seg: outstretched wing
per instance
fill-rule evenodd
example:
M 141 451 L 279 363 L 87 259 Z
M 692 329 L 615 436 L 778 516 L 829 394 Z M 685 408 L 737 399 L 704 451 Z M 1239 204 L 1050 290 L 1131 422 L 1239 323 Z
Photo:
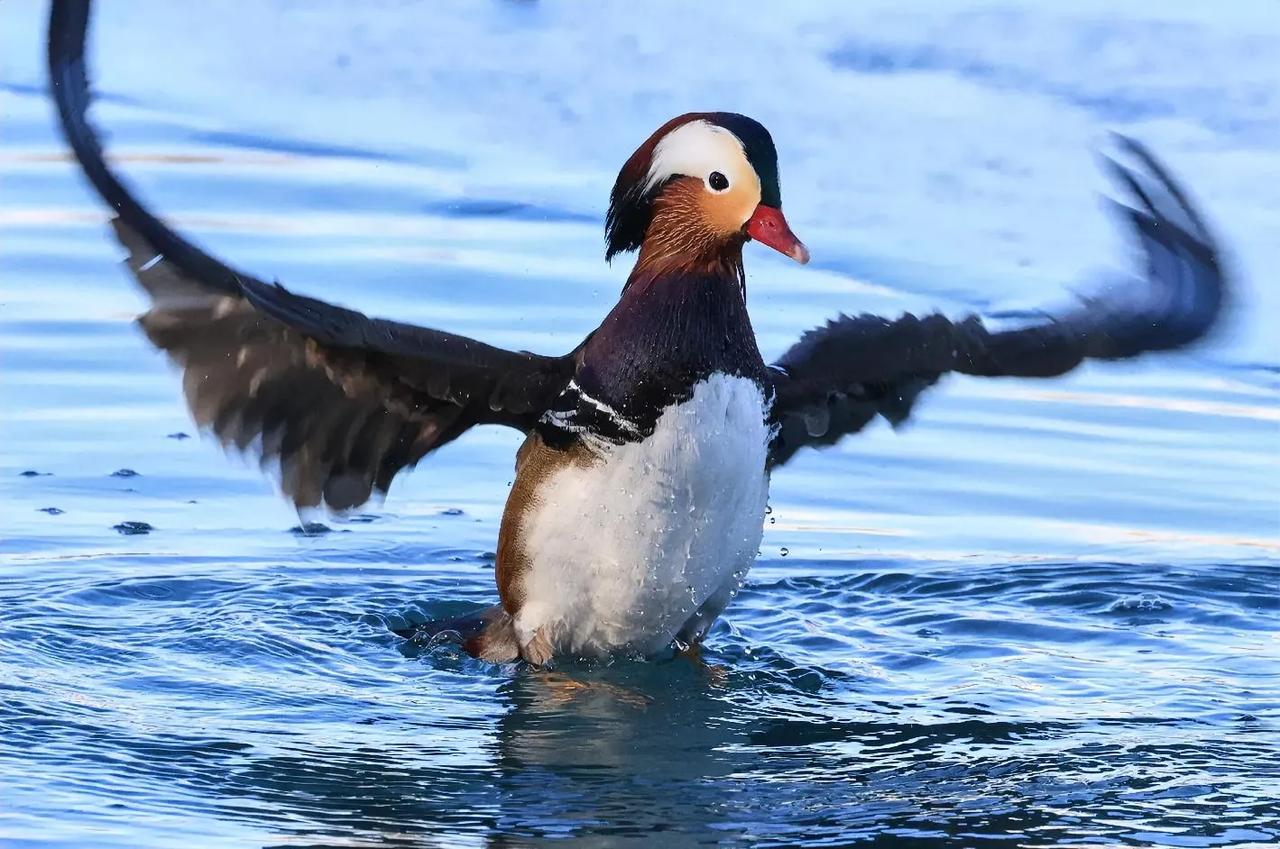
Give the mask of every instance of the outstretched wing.
M 128 251 L 127 265 L 153 303 L 139 321 L 151 341 L 183 369 L 184 390 L 195 420 L 227 445 L 260 453 L 264 465 L 279 462 L 282 487 L 298 506 L 353 507 L 367 500 L 374 490 L 385 492 L 394 476 L 475 424 L 502 424 L 528 431 L 572 377 L 573 357 L 548 357 L 496 348 L 461 336 L 380 319 L 298 295 L 234 269 L 196 248 L 147 211 L 108 169 L 96 133 L 85 116 L 90 97 L 83 53 L 89 15 L 89 0 L 53 0 L 49 36 L 49 60 L 53 92 L 65 136 L 89 181 L 118 215 L 112 223 L 117 238 Z
M 895 425 L 907 419 L 917 395 L 949 371 L 978 376 L 1050 377 L 1066 373 L 1086 359 L 1124 359 L 1150 351 L 1182 348 L 1205 336 L 1220 315 L 1227 287 L 1220 251 L 1208 227 L 1164 166 L 1140 142 L 1117 136 L 1119 145 L 1138 162 L 1139 170 L 1131 170 L 1107 158 L 1106 167 L 1132 195 L 1137 208 L 1115 203 L 1117 214 L 1131 225 L 1147 260 L 1137 288 L 1102 298 L 1085 300 L 1060 318 L 1047 315 L 1023 328 L 990 331 L 976 315 L 957 322 L 940 315 L 918 317 L 908 314 L 894 321 L 871 315 L 843 316 L 805 334 L 774 366 L 777 395 L 772 416 L 778 428 L 771 455 L 774 466 L 784 463 L 801 447 L 831 445 L 881 415 Z

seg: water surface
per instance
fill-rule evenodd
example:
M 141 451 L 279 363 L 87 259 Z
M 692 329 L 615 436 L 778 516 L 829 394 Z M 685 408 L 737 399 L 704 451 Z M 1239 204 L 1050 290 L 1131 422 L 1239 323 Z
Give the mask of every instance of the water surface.
M 756 113 L 778 137 L 789 217 L 815 252 L 815 269 L 795 269 L 757 250 L 748 257 L 752 315 L 768 357 L 836 311 L 998 310 L 1065 298 L 1080 272 L 1126 260 L 1091 198 L 1089 147 L 1112 125 L 1146 137 L 1184 172 L 1233 244 L 1244 287 L 1224 338 L 1192 354 L 1089 369 L 1060 382 L 947 380 L 899 433 L 880 425 L 834 449 L 797 458 L 776 476 L 761 557 L 743 593 L 708 637 L 705 662 L 570 664 L 550 673 L 481 664 L 448 647 L 411 652 L 387 628 L 492 602 L 492 551 L 519 434 L 479 429 L 425 462 L 381 503 L 349 517 L 295 516 L 254 467 L 196 437 L 174 373 L 130 323 L 141 304 L 106 233 L 104 212 L 63 157 L 39 77 L 37 38 L 5 53 L 0 184 L 0 844 L 84 846 L 511 846 L 566 839 L 570 845 L 882 846 L 1111 844 L 1189 846 L 1272 845 L 1280 832 L 1280 363 L 1274 319 L 1280 161 L 1272 146 L 1277 85 L 1250 57 L 1277 29 L 1245 3 L 1224 17 L 1158 4 L 1092 8 L 807 9 L 793 16 L 715 22 L 726 40 L 775 58 L 777 77 L 742 90 L 740 67 L 704 49 L 708 12 L 682 28 L 541 4 L 470 5 L 444 17 L 386 5 L 358 21 L 347 7 L 243 4 L 233 16 L 141 3 L 102 12 L 94 38 L 103 93 L 95 112 L 121 168 L 155 207 L 225 257 L 296 288 L 377 313 L 549 353 L 570 349 L 608 310 L 626 269 L 603 266 L 599 219 L 616 164 L 666 116 L 709 104 Z M 5 32 L 38 32 L 42 9 L 5 3 Z M 579 64 L 623 56 L 644 73 L 586 75 Z

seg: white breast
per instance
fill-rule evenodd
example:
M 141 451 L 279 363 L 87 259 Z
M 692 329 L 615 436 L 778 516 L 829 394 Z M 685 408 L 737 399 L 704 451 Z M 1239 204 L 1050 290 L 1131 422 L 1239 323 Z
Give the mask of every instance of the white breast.
M 530 561 L 524 584 L 524 602 L 514 622 L 522 645 L 543 628 L 558 654 L 652 653 L 665 648 L 699 609 L 710 623 L 737 590 L 759 549 L 767 498 L 766 454 L 768 439 L 765 400 L 757 385 L 746 378 L 717 374 L 696 385 L 689 400 L 664 410 L 652 435 L 642 441 L 603 448 L 601 460 L 590 467 L 568 466 L 548 479 L 522 520 L 521 536 Z

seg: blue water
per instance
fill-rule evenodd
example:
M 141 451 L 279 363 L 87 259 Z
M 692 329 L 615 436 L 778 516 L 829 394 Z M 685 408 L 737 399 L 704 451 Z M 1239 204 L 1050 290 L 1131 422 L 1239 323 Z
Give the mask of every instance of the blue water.
M 1280 385 L 1274 286 L 1280 183 L 1264 104 L 1280 97 L 1238 46 L 1257 36 L 1257 18 L 1162 22 L 1163 3 L 1114 24 L 1152 64 L 1113 101 L 1147 106 L 1090 111 L 1112 84 L 1108 64 L 1066 61 L 1109 21 L 1104 3 L 1092 18 L 887 11 L 818 29 L 805 14 L 737 32 L 737 45 L 792 37 L 806 55 L 778 54 L 779 68 L 809 68 L 808 97 L 879 102 L 876 131 L 858 161 L 860 123 L 815 122 L 807 100 L 755 109 L 779 138 L 789 218 L 814 251 L 816 269 L 793 269 L 759 251 L 749 256 L 751 310 L 767 356 L 837 310 L 998 309 L 1061 298 L 1083 265 L 1123 263 L 1090 196 L 1086 135 L 1125 117 L 1184 173 L 1231 241 L 1242 287 L 1231 324 L 1213 344 L 1187 355 L 1089 369 L 1060 382 L 948 380 L 899 433 L 880 425 L 832 450 L 801 456 L 776 475 L 762 554 L 746 588 L 707 639 L 705 662 L 568 664 L 550 673 L 481 664 L 446 646 L 413 652 L 387 628 L 492 602 L 492 552 L 519 434 L 480 429 L 427 460 L 386 499 L 348 517 L 294 515 L 255 467 L 200 439 L 185 414 L 178 377 L 130 323 L 141 304 L 106 233 L 104 212 L 63 156 L 41 88 L 36 36 L 5 58 L 0 170 L 0 846 L 522 846 L 556 839 L 583 846 L 1272 845 L 1280 840 Z M 626 269 L 602 265 L 599 219 L 614 167 L 661 119 L 687 108 L 675 86 L 740 109 L 717 64 L 661 40 L 661 21 L 578 22 L 553 4 L 470 5 L 430 34 L 417 13 L 385 7 L 360 22 L 334 3 L 299 21 L 283 6 L 256 3 L 187 23 L 166 4 L 140 2 L 99 17 L 95 54 L 105 93 L 95 112 L 124 171 L 152 205 L 226 258 L 303 290 L 369 311 L 543 352 L 566 351 L 606 313 Z M 641 81 L 576 77 L 564 42 L 649 63 Z M 1178 45 L 1219 70 L 1226 96 L 1184 80 Z M 952 22 L 947 50 L 915 47 L 905 24 Z M 6 32 L 39 30 L 40 6 L 6 5 Z M 435 51 L 469 38 L 438 64 L 405 33 L 422 31 Z M 1062 145 L 1000 133 L 1043 123 Z M 198 43 L 155 35 L 179 25 L 202 30 Z M 535 114 L 523 133 L 483 131 Z M 426 134 L 422 113 L 456 117 Z M 1044 38 L 1040 59 L 1020 45 L 1027 35 Z M 533 59 L 508 49 L 526 31 Z M 529 61 L 547 72 L 502 76 Z M 1032 182 L 1044 193 L 1018 207 Z

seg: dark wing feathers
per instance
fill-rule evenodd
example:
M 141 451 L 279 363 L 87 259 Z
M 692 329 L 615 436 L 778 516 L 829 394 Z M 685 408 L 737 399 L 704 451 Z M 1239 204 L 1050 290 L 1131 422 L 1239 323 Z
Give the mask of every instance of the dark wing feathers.
M 247 279 L 240 281 L 244 298 L 258 311 L 272 317 L 313 341 L 322 351 L 332 351 L 330 358 L 337 358 L 337 351 L 378 353 L 382 361 L 393 364 L 399 383 L 462 407 L 478 399 L 487 406 L 489 423 L 501 423 L 528 430 L 530 414 L 539 415 L 549 406 L 548 386 L 556 386 L 556 394 L 567 384 L 572 372 L 572 360 L 505 350 L 462 336 L 383 319 L 370 319 L 357 312 L 290 292 L 281 286 Z
M 260 452 L 264 463 L 279 462 L 284 490 L 300 505 L 355 506 L 388 486 L 393 476 L 475 424 L 496 423 L 528 430 L 567 384 L 574 369 L 573 355 L 556 358 L 506 351 L 463 337 L 364 315 L 271 285 L 229 267 L 189 243 L 142 207 L 106 166 L 98 137 L 84 115 L 90 99 L 83 54 L 89 14 L 89 0 L 53 0 L 49 36 L 50 79 L 65 135 L 88 179 L 118 215 L 112 225 L 129 254 L 128 265 L 154 303 L 140 321 L 150 339 L 184 369 L 184 388 L 194 417 L 227 445 Z M 1214 238 L 1180 186 L 1143 145 L 1119 136 L 1119 146 L 1141 165 L 1142 174 L 1106 159 L 1104 165 L 1135 199 L 1137 208 L 1116 205 L 1147 257 L 1140 300 L 1086 299 L 1070 313 L 1013 330 L 991 331 L 977 318 L 844 316 L 806 334 L 775 365 L 773 466 L 783 463 L 802 447 L 832 444 L 880 415 L 895 425 L 907 418 L 918 395 L 950 371 L 983 376 L 1047 377 L 1065 373 L 1087 358 L 1116 359 L 1189 345 L 1207 333 L 1220 314 L 1227 284 Z
M 266 466 L 278 463 L 282 487 L 298 506 L 354 507 L 388 488 L 393 476 L 475 424 L 501 424 L 528 430 L 572 378 L 572 357 L 546 357 L 496 348 L 465 337 L 366 316 L 264 282 L 228 266 L 193 246 L 146 210 L 107 168 L 98 137 L 84 115 L 90 99 L 83 57 L 89 5 L 85 0 L 54 0 L 50 28 L 50 72 L 63 131 L 90 182 L 118 215 L 112 223 L 117 238 L 128 251 L 127 265 L 153 303 L 139 321 L 149 339 L 183 369 L 183 387 L 194 419 L 230 447 L 257 452 Z
M 1143 168 L 1138 173 L 1107 158 L 1104 165 L 1131 194 L 1138 208 L 1114 204 L 1117 214 L 1133 229 L 1146 261 L 1136 286 L 1086 300 L 1062 317 L 1046 316 L 1028 326 L 1002 331 L 991 331 L 975 316 L 957 322 L 940 315 L 889 320 L 872 315 L 843 316 L 809 332 L 777 361 L 773 420 L 778 429 L 771 454 L 774 466 L 786 462 L 799 448 L 832 444 L 880 415 L 896 425 L 907 417 L 918 394 L 949 371 L 978 376 L 1052 377 L 1068 372 L 1086 359 L 1119 359 L 1187 346 L 1207 334 L 1221 314 L 1228 287 L 1219 247 L 1202 218 L 1164 166 L 1141 143 L 1119 136 L 1119 143 Z

